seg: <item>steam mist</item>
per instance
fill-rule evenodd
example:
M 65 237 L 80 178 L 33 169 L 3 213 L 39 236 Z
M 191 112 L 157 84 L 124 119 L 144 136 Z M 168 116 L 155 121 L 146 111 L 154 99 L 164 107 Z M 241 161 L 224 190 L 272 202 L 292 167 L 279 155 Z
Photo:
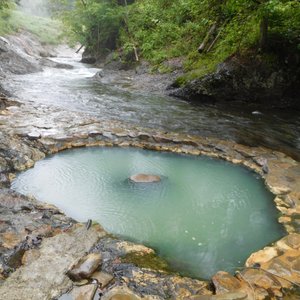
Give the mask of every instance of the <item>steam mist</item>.
M 25 12 L 30 14 L 42 17 L 49 17 L 50 15 L 48 4 L 48 0 L 22 0 L 18 3 L 20 3 L 20 9 Z

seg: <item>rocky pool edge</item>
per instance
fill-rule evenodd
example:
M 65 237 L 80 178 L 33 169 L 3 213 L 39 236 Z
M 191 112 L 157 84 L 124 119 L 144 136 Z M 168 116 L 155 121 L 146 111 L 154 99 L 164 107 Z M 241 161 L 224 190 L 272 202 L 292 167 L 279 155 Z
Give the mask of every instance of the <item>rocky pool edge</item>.
M 299 232 L 300 208 L 300 163 L 280 152 L 260 147 L 248 147 L 234 142 L 135 127 L 128 124 L 112 121 L 106 121 L 78 112 L 68 112 L 55 108 L 30 103 L 22 104 L 3 96 L 1 100 L 0 123 L 1 130 L 0 139 L 0 209 L 0 236 L 1 248 L 0 270 L 2 278 L 0 292 L 7 299 L 51 299 L 56 298 L 72 289 L 95 290 L 95 284 L 88 280 L 85 285 L 79 287 L 66 274 L 73 263 L 91 252 L 102 254 L 101 272 L 114 277 L 107 285 L 101 288 L 102 299 L 112 299 L 117 295 L 125 295 L 133 299 L 262 299 L 269 297 L 282 298 L 282 289 L 290 289 L 300 284 L 300 236 Z M 148 263 L 156 257 L 152 249 L 112 237 L 99 226 L 92 224 L 90 228 L 67 217 L 54 206 L 41 203 L 30 197 L 20 195 L 10 190 L 10 183 L 17 173 L 33 166 L 35 162 L 49 155 L 67 149 L 92 146 L 109 147 L 131 147 L 199 156 L 203 155 L 224 160 L 247 167 L 262 176 L 268 189 L 274 194 L 276 207 L 279 211 L 279 221 L 285 227 L 287 234 L 284 238 L 250 256 L 242 270 L 237 270 L 236 276 L 220 271 L 212 279 L 212 283 L 183 277 L 165 270 L 161 262 Z

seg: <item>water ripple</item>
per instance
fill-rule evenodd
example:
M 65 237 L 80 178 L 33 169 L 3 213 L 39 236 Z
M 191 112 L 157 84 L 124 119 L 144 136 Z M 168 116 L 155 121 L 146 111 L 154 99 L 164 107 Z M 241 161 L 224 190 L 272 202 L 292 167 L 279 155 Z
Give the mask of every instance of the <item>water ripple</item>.
M 265 188 L 262 180 L 258 180 L 257 176 L 245 169 L 222 161 L 141 150 L 113 148 L 91 148 L 66 151 L 39 162 L 31 169 L 19 175 L 12 185 L 13 189 L 26 194 L 32 194 L 39 199 L 55 204 L 72 217 L 81 221 L 89 219 L 97 220 L 110 232 L 153 246 L 163 256 L 181 271 L 186 272 L 190 275 L 207 278 L 220 269 L 231 270 L 232 266 L 236 266 L 252 252 L 279 238 L 283 232 L 276 218 L 277 212 L 272 202 L 272 196 Z M 162 176 L 161 182 L 153 184 L 134 184 L 128 178 L 131 174 L 144 172 Z

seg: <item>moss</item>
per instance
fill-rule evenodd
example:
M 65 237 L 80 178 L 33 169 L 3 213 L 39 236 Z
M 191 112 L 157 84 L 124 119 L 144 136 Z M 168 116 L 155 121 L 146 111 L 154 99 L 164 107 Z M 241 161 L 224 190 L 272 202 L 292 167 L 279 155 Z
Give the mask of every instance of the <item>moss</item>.
M 182 75 L 184 76 L 181 76 L 177 77 L 174 83 L 176 87 L 180 87 L 184 86 L 187 82 L 187 80 L 186 76 Z
M 167 262 L 161 258 L 159 257 L 154 253 L 148 253 L 132 252 L 127 254 L 122 258 L 122 262 L 125 263 L 130 263 L 135 265 L 138 267 L 143 268 L 147 268 L 158 271 L 171 272 L 173 272 L 172 271 Z
M 219 64 L 224 61 L 226 57 L 222 58 L 217 57 L 213 57 L 210 55 L 206 55 L 199 59 L 199 62 L 192 65 L 191 66 L 186 63 L 185 68 L 187 72 L 183 75 L 177 78 L 175 84 L 178 86 L 183 86 L 187 84 L 189 82 L 195 79 L 199 79 L 203 77 L 216 71 L 218 64 Z

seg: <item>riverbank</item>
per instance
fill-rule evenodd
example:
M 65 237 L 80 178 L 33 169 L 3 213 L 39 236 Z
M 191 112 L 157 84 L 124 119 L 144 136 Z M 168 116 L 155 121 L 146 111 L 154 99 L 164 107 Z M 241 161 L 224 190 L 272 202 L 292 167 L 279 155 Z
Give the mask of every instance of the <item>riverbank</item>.
M 109 104 L 100 95 L 99 100 L 107 106 L 112 106 L 109 113 L 113 114 L 115 108 L 121 107 L 126 111 L 127 121 L 132 123 L 143 124 L 147 127 L 155 128 L 159 127 L 163 130 L 180 132 L 184 133 L 231 140 L 249 146 L 262 146 L 283 152 L 297 160 L 300 160 L 300 154 L 298 130 L 300 123 L 296 108 L 280 108 L 272 107 L 271 102 L 267 105 L 257 102 L 237 100 L 228 102 L 224 99 L 219 101 L 199 102 L 183 100 L 167 96 L 180 90 L 170 87 L 173 83 L 183 72 L 180 60 L 167 63 L 175 67 L 172 73 L 152 73 L 150 65 L 143 62 L 134 69 L 124 70 L 120 64 L 106 62 L 95 65 L 102 69 L 93 78 L 97 84 L 100 93 L 102 93 L 102 86 L 105 91 L 114 93 L 114 89 L 119 91 L 127 101 L 131 103 L 130 107 L 120 99 L 118 103 Z M 117 119 L 123 121 L 122 112 L 112 116 Z M 144 98 L 150 94 L 153 98 L 162 99 L 153 101 Z M 224 84 L 217 84 L 217 88 L 223 89 Z M 134 118 L 127 112 L 134 112 Z M 128 92 L 134 96 L 127 97 Z M 135 102 L 135 97 L 139 100 Z
M 171 59 L 167 60 L 162 63 L 166 71 L 153 70 L 153 66 L 144 61 L 140 63 L 123 63 L 121 57 L 109 55 L 104 59 L 102 58 L 95 64 L 105 70 L 95 76 L 99 82 L 108 83 L 118 81 L 119 73 L 123 74 L 127 77 L 131 78 L 130 85 L 133 90 L 143 90 L 154 93 L 158 93 L 185 100 L 195 104 L 206 105 L 216 105 L 233 106 L 240 104 L 248 107 L 252 106 L 257 107 L 261 110 L 267 109 L 300 110 L 300 100 L 298 95 L 299 77 L 299 60 L 298 56 L 292 57 L 285 63 L 277 63 L 270 61 L 271 57 L 265 56 L 249 51 L 249 53 L 234 55 L 219 63 L 215 71 L 194 78 L 185 71 L 184 66 L 184 57 Z M 97 61 L 95 57 L 93 61 Z

